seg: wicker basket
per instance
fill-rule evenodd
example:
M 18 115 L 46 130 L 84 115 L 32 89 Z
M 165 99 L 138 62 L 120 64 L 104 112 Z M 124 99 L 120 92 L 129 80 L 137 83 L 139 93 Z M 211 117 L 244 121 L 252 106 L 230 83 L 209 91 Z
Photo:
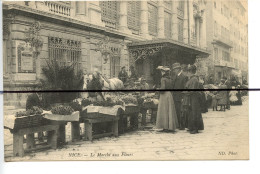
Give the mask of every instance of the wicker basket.
M 30 115 L 32 116 L 20 117 L 16 118 L 15 121 L 14 130 L 16 130 L 24 128 L 28 128 L 40 126 L 44 125 L 49 124 L 49 120 L 44 118 L 43 115 Z

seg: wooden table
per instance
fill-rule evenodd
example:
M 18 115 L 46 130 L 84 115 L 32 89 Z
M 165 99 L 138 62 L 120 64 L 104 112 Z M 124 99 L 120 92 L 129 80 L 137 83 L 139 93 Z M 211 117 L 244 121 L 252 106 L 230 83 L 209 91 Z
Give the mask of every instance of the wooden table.
M 88 140 L 91 141 L 95 138 L 99 138 L 103 137 L 112 136 L 118 137 L 118 123 L 119 117 L 115 116 L 104 116 L 106 117 L 88 118 L 84 119 L 84 124 L 85 132 L 84 130 L 85 137 L 84 135 L 84 140 Z M 98 134 L 93 134 L 93 124 L 95 124 L 96 123 L 112 123 L 112 130 L 109 132 L 102 133 Z
M 50 148 L 48 147 L 55 149 L 57 148 L 57 141 L 59 125 L 45 125 L 43 126 L 27 128 L 24 128 L 12 131 L 13 135 L 13 155 L 16 156 L 24 156 L 25 151 L 28 152 L 41 149 L 44 148 Z M 34 135 L 34 133 L 39 132 L 44 132 L 42 131 L 47 131 L 47 145 L 43 147 L 38 147 L 37 149 L 37 144 L 35 144 Z M 26 149 L 23 148 L 24 136 L 24 135 L 28 135 L 26 137 Z
M 58 121 L 50 120 L 50 124 L 53 125 L 57 125 L 58 127 L 57 136 L 57 140 L 58 146 L 61 146 L 65 144 L 66 142 L 66 126 L 67 122 L 65 121 Z

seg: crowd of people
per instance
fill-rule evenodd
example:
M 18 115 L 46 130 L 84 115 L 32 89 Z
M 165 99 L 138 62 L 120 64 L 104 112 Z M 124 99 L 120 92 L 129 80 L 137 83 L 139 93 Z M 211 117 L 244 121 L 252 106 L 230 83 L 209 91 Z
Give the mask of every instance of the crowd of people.
M 166 91 L 160 92 L 160 96 L 158 109 L 157 116 L 156 127 L 162 130 L 159 131 L 174 132 L 176 129 L 183 130 L 187 129 L 191 134 L 195 134 L 204 129 L 202 114 L 208 112 L 208 108 L 213 105 L 213 111 L 220 106 L 220 111 L 230 110 L 230 105 L 242 105 L 242 96 L 247 94 L 243 94 L 240 90 L 248 82 L 244 81 L 243 82 L 242 86 L 236 77 L 231 77 L 231 79 L 224 77 L 221 79 L 220 83 L 214 83 L 212 75 L 206 83 L 204 77 L 196 75 L 197 67 L 194 65 L 183 67 L 178 63 L 174 63 L 171 68 L 167 67 L 159 66 L 158 68 L 161 72 L 162 77 L 161 78 L 160 89 L 164 90 Z M 208 89 L 218 89 L 216 90 L 206 90 Z
M 161 72 L 162 76 L 160 89 L 165 91 L 160 92 L 159 104 L 157 113 L 156 126 L 160 131 L 173 132 L 177 129 L 184 130 L 186 127 L 191 134 L 196 134 L 199 130 L 203 130 L 204 126 L 203 122 L 202 115 L 201 99 L 202 95 L 201 91 L 195 89 L 201 89 L 199 78 L 196 74 L 197 69 L 195 65 L 191 65 L 184 74 L 182 67 L 179 63 L 174 63 L 171 69 L 167 67 L 159 66 L 158 68 Z M 166 91 L 170 89 L 174 89 L 174 91 Z M 184 92 L 183 89 L 188 89 Z

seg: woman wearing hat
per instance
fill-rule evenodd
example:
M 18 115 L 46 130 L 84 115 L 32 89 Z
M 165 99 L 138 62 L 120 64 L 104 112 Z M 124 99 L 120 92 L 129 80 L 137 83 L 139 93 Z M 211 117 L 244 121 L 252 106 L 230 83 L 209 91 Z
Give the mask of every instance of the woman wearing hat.
M 198 130 L 204 130 L 204 126 L 201 112 L 200 97 L 200 91 L 188 91 L 188 93 L 189 103 L 188 124 L 188 128 L 191 134 L 195 134 L 198 133 Z M 197 69 L 195 65 L 191 65 L 189 68 L 189 74 L 190 78 L 186 84 L 186 89 L 200 89 L 200 85 L 198 76 L 194 75 L 196 74 L 196 69 Z
M 158 109 L 157 113 L 156 126 L 159 129 L 163 129 L 163 131 L 175 131 L 175 130 L 178 126 L 178 121 L 176 112 L 175 107 L 174 101 L 172 95 L 170 91 L 164 91 L 160 93 L 160 95 Z M 170 77 L 170 69 L 165 67 L 161 67 L 157 69 L 159 69 L 161 70 L 162 76 L 161 81 L 161 85 L 160 89 L 171 89 L 172 87 L 172 81 Z

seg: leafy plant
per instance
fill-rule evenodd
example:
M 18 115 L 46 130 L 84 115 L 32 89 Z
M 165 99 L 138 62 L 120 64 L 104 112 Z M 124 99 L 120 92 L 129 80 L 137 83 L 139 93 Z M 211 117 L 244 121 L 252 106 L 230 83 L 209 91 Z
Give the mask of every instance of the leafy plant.
M 53 60 L 49 60 L 47 61 L 46 62 L 47 66 L 43 68 L 42 67 L 42 72 L 45 77 L 46 78 L 41 80 L 43 90 L 53 90 L 64 91 L 77 90 L 81 89 L 82 83 L 83 83 L 82 76 L 83 78 L 81 71 L 77 73 L 75 73 L 74 66 L 74 64 L 66 66 L 67 65 L 64 66 L 60 65 L 57 61 Z M 79 97 L 79 93 L 77 92 L 50 92 L 52 93 L 48 93 L 48 97 L 47 97 L 50 104 L 55 103 L 68 103 L 75 99 L 75 98 Z

